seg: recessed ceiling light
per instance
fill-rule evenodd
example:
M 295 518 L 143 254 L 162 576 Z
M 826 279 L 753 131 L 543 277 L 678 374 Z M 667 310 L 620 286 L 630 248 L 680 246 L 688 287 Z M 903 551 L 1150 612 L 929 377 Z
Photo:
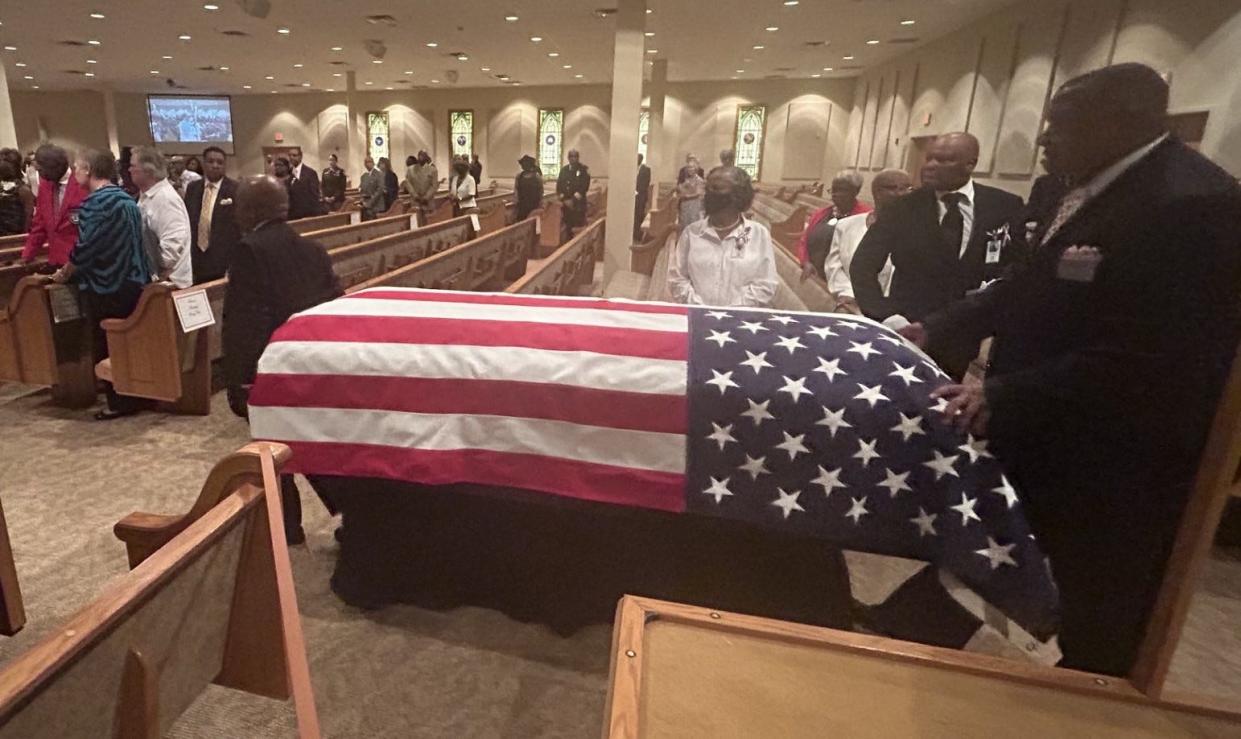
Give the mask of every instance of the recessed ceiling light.
M 86 77 L 93 77 L 96 75 L 95 74 L 91 72 L 88 72 L 84 73 L 85 78 Z
M 334 77 L 338 78 L 343 76 L 343 73 L 333 73 L 333 77 Z
M 15 46 L 4 46 L 4 50 L 9 51 L 17 51 L 17 47 Z
M 411 70 L 405 70 L 404 73 L 406 75 L 413 75 L 415 71 Z M 338 75 L 335 76 L 339 76 L 339 73 Z
M 209 11 L 215 11 L 219 10 L 219 5 L 209 3 L 203 5 L 203 9 Z
M 373 81 L 367 81 L 366 80 L 365 85 L 372 85 L 374 84 Z
M 292 66 L 295 68 L 303 68 L 304 66 L 304 64 L 300 63 L 296 63 Z
M 733 77 L 732 75 L 730 79 L 735 80 L 739 79 L 738 78 L 735 74 Z
M 779 27 L 775 26 L 769 26 L 764 29 L 769 32 L 775 32 L 779 30 Z
M 283 27 L 277 29 L 278 34 L 287 35 L 291 33 L 290 29 Z
M 31 75 L 26 75 L 25 74 L 24 79 L 29 80 L 33 80 L 35 76 Z
M 149 74 L 153 75 L 157 75 L 160 74 L 159 70 L 149 70 Z
M 765 45 L 754 45 L 752 48 L 755 50 L 761 50 L 765 49 Z
M 881 43 L 880 40 L 876 39 L 871 39 L 866 41 L 867 45 L 878 45 Z
M 435 42 L 429 42 L 425 44 L 427 45 L 426 46 L 430 48 L 435 48 L 439 45 Z
M 270 75 L 264 77 L 267 80 L 274 80 L 275 78 L 274 76 Z
M 654 12 L 653 9 L 648 8 L 647 10 L 646 8 L 646 14 L 651 14 Z
M 562 68 L 565 69 L 571 69 L 573 65 L 567 64 L 566 65 L 562 65 Z
M 222 66 L 218 68 L 222 71 L 230 71 L 230 67 L 228 66 Z
M 834 68 L 832 67 L 825 67 L 824 66 L 823 71 L 828 72 L 833 71 Z
M 559 57 L 559 53 L 557 52 L 548 52 L 548 57 L 554 58 Z
M 87 44 L 94 46 L 99 46 L 101 42 L 97 40 L 88 40 Z
M 506 15 L 505 20 L 509 22 L 515 22 L 519 20 L 519 17 L 516 15 Z
M 530 36 L 530 41 L 537 43 L 542 41 L 543 39 L 542 37 L 538 36 L 532 36 L 531 38 Z
M 308 82 L 304 82 L 300 84 L 303 87 L 310 87 L 310 83 Z
M 38 85 L 31 85 L 31 89 L 36 89 L 34 90 L 40 89 Z
M 167 60 L 171 60 L 174 58 L 170 55 L 165 55 L 161 57 L 163 58 L 161 59 Z
M 910 26 L 915 25 L 916 21 L 911 19 L 907 19 L 900 21 L 900 25 L 905 26 Z
M 735 70 L 737 74 L 742 74 L 746 71 L 743 69 L 739 69 Z
M 457 56 L 457 60 L 461 62 L 468 61 L 469 59 L 468 55 L 464 54 L 461 54 Z
M 841 58 L 845 61 L 851 61 L 855 59 L 855 56 L 851 55 L 846 55 Z
M 335 92 L 335 88 L 326 88 L 326 91 L 331 92 Z
M 384 61 L 379 59 L 376 59 L 372 60 L 373 65 L 374 64 L 382 64 L 383 62 Z
M 659 49 L 650 49 L 645 53 L 651 54 L 655 54 L 659 53 Z
M 248 85 L 243 85 L 243 89 L 252 89 L 252 86 L 247 84 Z
M 394 88 L 390 86 L 387 86 L 383 89 L 388 90 L 393 90 Z
M 90 17 L 94 19 L 102 19 L 106 18 L 105 14 L 98 12 L 90 12 Z
M 651 31 L 649 31 L 644 33 L 644 36 L 649 38 L 655 36 L 655 32 Z
M 487 67 L 482 67 L 481 70 L 483 72 L 491 72 L 493 68 Z
M 181 34 L 178 38 L 183 41 L 187 41 L 191 40 L 192 37 L 188 34 Z M 94 43 L 96 42 L 92 42 L 90 43 Z
M 820 78 L 823 76 L 819 73 L 815 73 L 810 75 L 813 78 Z
M 795 6 L 799 5 L 799 0 L 784 0 L 784 6 Z
M 18 62 L 14 65 L 19 68 L 23 68 L 27 66 L 27 64 L 22 62 Z M 88 63 L 94 63 L 89 60 L 88 59 Z
M 333 52 L 339 52 L 343 50 L 343 47 L 337 46 L 335 46 L 330 49 Z
M 581 74 L 575 74 L 574 77 L 575 79 L 579 79 L 583 78 L 583 75 Z

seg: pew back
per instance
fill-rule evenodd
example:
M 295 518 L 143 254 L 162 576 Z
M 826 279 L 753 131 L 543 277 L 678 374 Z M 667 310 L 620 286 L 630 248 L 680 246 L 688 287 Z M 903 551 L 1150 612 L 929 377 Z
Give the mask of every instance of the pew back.
M 317 242 L 329 250 L 412 229 L 418 227 L 413 216 L 399 215 L 350 225 L 332 227 L 304 233 L 303 235 Z
M 508 287 L 504 292 L 516 294 L 555 295 L 577 295 L 582 287 L 593 283 L 595 262 L 602 258 L 605 234 L 606 220 L 601 218 L 583 228 L 576 236 L 554 252 L 537 270 L 531 271 Z
M 381 275 L 352 287 L 350 293 L 374 287 L 403 287 L 471 291 L 501 284 L 506 280 L 505 276 L 524 264 L 536 238 L 535 221 L 528 219 L 448 249 L 427 258 Z
M 356 211 L 329 213 L 325 215 L 310 217 L 288 221 L 289 225 L 295 232 L 302 234 L 349 225 L 360 222 L 360 212 Z

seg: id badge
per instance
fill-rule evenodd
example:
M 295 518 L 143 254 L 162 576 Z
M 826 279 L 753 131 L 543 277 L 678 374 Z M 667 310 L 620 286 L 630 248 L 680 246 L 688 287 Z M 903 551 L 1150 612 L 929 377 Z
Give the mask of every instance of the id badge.
M 985 257 L 985 264 L 998 264 L 1000 261 L 1002 246 L 1000 240 L 996 239 L 988 241 Z

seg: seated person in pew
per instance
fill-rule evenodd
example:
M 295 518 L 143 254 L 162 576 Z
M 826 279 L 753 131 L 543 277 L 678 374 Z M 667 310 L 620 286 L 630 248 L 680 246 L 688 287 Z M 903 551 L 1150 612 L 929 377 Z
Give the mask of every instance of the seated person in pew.
M 1241 188 L 1231 175 L 1169 135 L 1167 124 L 1169 86 L 1157 71 L 1139 64 L 1120 64 L 1067 81 L 1050 102 L 1047 127 L 1040 138 L 1047 174 L 1036 186 L 1032 201 L 1047 205 L 1023 224 L 1033 248 L 1028 260 L 985 289 L 902 330 L 904 336 L 929 349 L 956 341 L 994 337 L 986 380 L 982 384 L 949 386 L 936 391 L 960 427 L 990 438 L 991 448 L 1017 486 L 1061 591 L 1063 666 L 1113 675 L 1128 674 L 1147 625 L 1220 396 L 1241 337 Z M 1036 195 L 1057 189 L 1054 180 L 1067 181 L 1069 190 L 1057 202 Z
M 20 152 L 11 148 L 0 149 L 0 236 L 26 234 L 33 217 L 35 195 L 26 184 L 21 168 L 22 160 Z
M 138 205 L 142 214 L 144 245 L 156 280 L 171 282 L 179 288 L 186 288 L 193 284 L 191 245 L 192 233 L 186 204 L 169 181 L 167 165 L 162 154 L 153 147 L 139 146 L 134 148 L 130 170 L 132 179 L 141 192 Z
M 70 253 L 78 238 L 78 209 L 87 194 L 71 174 L 69 156 L 63 148 L 48 143 L 39 147 L 35 154 L 35 163 L 40 177 L 35 209 L 22 254 L 22 262 L 31 266 L 39 252 L 47 248 L 46 262 L 49 267 L 59 267 L 67 264 Z
M 849 169 L 839 172 L 833 179 L 831 187 L 832 204 L 812 213 L 797 244 L 796 252 L 802 267 L 801 277 L 803 281 L 816 274 L 826 276 L 824 262 L 833 238 L 835 228 L 841 219 L 873 211 L 872 206 L 858 199 L 863 185 L 863 177 L 858 171 Z
M 244 236 L 234 252 L 223 312 L 222 336 L 225 374 L 230 408 L 241 417 L 248 418 L 247 400 L 259 360 L 273 332 L 293 314 L 343 295 L 329 256 L 322 246 L 297 234 L 287 223 L 288 191 L 279 181 L 266 175 L 245 180 L 237 192 L 236 217 Z M 290 544 L 299 544 L 305 541 L 299 494 L 291 475 L 281 475 L 281 489 L 286 536 Z M 334 507 L 324 500 L 329 510 L 334 512 Z
M 834 228 L 830 247 L 824 265 L 827 284 L 836 302 L 835 311 L 860 315 L 849 274 L 853 254 L 869 229 L 879 218 L 886 205 L 912 191 L 912 180 L 904 170 L 891 169 L 878 173 L 872 181 L 872 196 L 875 206 L 873 211 L 849 216 L 838 221 Z M 890 284 L 893 267 L 889 261 L 879 275 L 879 281 L 886 296 Z
M 514 191 L 516 199 L 516 221 L 523 221 L 535 210 L 541 207 L 544 194 L 544 184 L 541 172 L 534 157 L 527 154 L 522 156 L 518 162 L 521 169 L 514 182 Z
M 754 191 L 749 175 L 737 167 L 718 167 L 708 175 L 704 200 L 706 218 L 684 227 L 669 263 L 668 276 L 669 289 L 676 302 L 701 305 L 766 307 L 772 305 L 779 283 L 770 231 L 763 225 L 742 215 L 752 206 Z
M 94 362 L 98 363 L 109 355 L 106 336 L 100 324 L 103 319 L 129 317 L 139 300 L 143 287 L 151 281 L 151 273 L 143 242 L 142 217 L 137 204 L 123 189 L 112 183 L 117 174 L 117 162 L 110 151 L 87 151 L 79 157 L 75 171 L 79 183 L 89 194 L 79 210 L 78 240 L 70 256 L 70 262 L 52 275 L 56 283 L 74 282 L 78 285 L 93 332 Z M 96 420 L 111 420 L 138 412 L 147 404 L 145 400 L 116 394 L 110 382 L 105 384 L 107 407 L 95 415 Z

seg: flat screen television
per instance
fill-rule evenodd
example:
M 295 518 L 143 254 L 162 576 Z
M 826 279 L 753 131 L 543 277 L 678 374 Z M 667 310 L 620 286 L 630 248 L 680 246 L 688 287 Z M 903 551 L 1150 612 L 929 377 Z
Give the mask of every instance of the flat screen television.
M 151 134 L 156 144 L 173 145 L 182 144 L 200 146 L 208 144 L 232 144 L 233 138 L 231 107 L 231 98 L 227 96 L 194 96 L 148 95 L 148 117 Z

